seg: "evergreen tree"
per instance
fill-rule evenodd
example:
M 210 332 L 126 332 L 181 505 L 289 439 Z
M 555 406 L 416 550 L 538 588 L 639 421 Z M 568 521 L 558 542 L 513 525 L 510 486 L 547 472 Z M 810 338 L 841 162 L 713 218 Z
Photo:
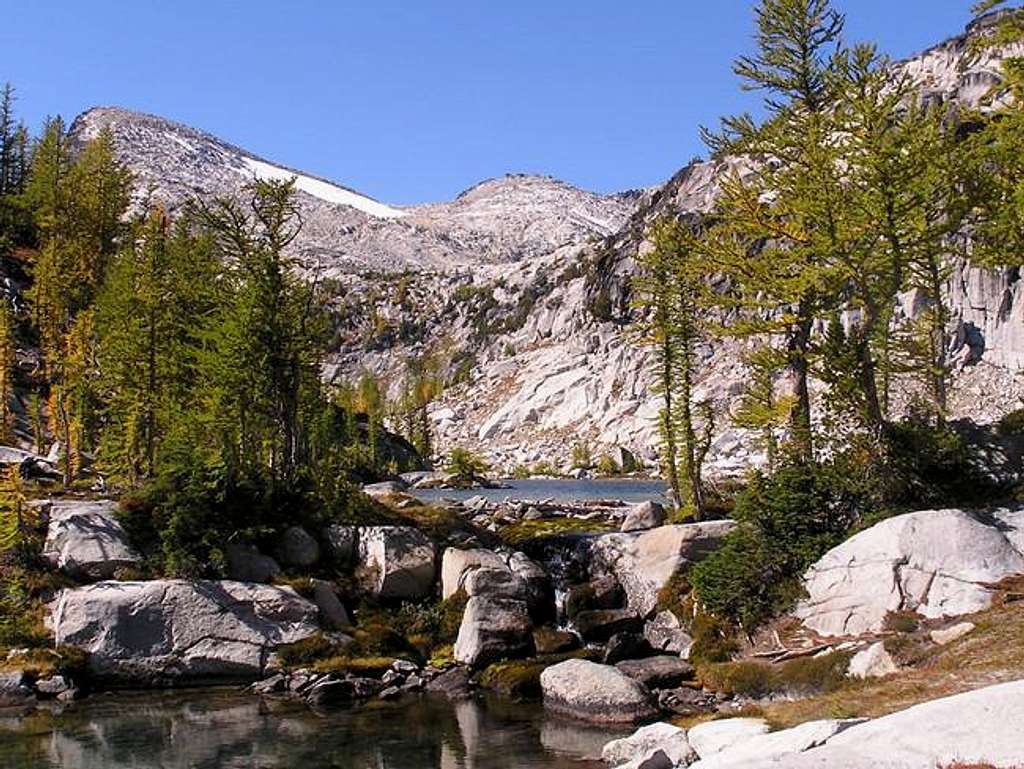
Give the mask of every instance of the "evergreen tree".
M 688 248 L 692 239 L 684 224 L 674 220 L 666 219 L 657 223 L 652 234 L 653 248 L 644 260 L 646 275 L 638 284 L 642 305 L 646 311 L 642 331 L 655 352 L 657 389 L 662 399 L 659 422 L 662 445 L 662 464 L 674 504 L 700 520 L 705 512 L 705 486 L 702 472 L 704 460 L 709 450 L 714 427 L 712 404 L 696 398 L 695 381 L 699 362 L 697 346 L 703 341 L 704 331 L 702 319 L 705 308 L 701 302 L 706 276 Z
M 847 389 L 855 417 L 878 436 L 888 415 L 890 383 L 894 371 L 919 375 L 941 419 L 946 407 L 946 312 L 943 290 L 948 270 L 951 235 L 960 228 L 968 211 L 961 154 L 955 134 L 943 125 L 945 113 L 922 105 L 911 78 L 894 74 L 890 61 L 878 56 L 873 46 L 859 46 L 839 59 L 840 81 L 836 109 L 845 179 L 845 247 L 837 251 L 836 273 L 839 290 L 833 312 L 847 312 L 849 320 L 842 332 L 851 354 L 844 361 L 859 386 Z M 902 320 L 894 329 L 894 312 L 900 291 L 915 290 L 923 308 L 920 317 Z
M 297 276 L 298 263 L 287 250 L 301 228 L 292 182 L 255 182 L 249 186 L 248 211 L 229 199 L 197 204 L 198 219 L 209 234 L 226 265 L 230 296 L 208 327 L 200 364 L 209 387 L 205 406 L 214 434 L 220 437 L 228 465 L 238 468 L 246 478 L 267 475 L 273 482 L 292 483 L 309 451 L 308 416 L 325 404 L 319 369 L 324 337 L 323 320 L 316 297 L 316 287 Z
M 993 27 L 976 38 L 977 52 L 994 51 L 1002 55 L 1002 81 L 986 96 L 984 113 L 971 116 L 984 127 L 975 137 L 975 161 L 973 178 L 978 182 L 978 208 L 980 215 L 977 222 L 975 259 L 992 266 L 1018 266 L 1024 247 L 1024 56 L 1003 55 L 1007 48 L 1024 44 L 1024 5 L 1007 0 L 985 0 L 974 7 L 979 17 L 997 9 L 1007 11 Z
M 6 83 L 0 91 L 0 197 L 18 192 L 18 178 L 19 166 L 17 136 L 17 126 L 14 111 L 14 88 L 10 83 Z
M 442 392 L 442 381 L 438 374 L 437 362 L 431 356 L 409 357 L 406 363 L 405 388 L 400 405 L 405 426 L 406 437 L 424 459 L 429 460 L 433 453 L 433 443 L 429 415 L 429 407 Z
M 30 557 L 32 540 L 39 523 L 38 512 L 26 505 L 26 497 L 18 466 L 8 465 L 0 475 L 0 554 L 10 553 L 20 560 L 25 561 Z
M 785 425 L 793 406 L 791 396 L 780 395 L 777 391 L 777 380 L 786 363 L 786 357 L 784 353 L 770 346 L 756 346 L 744 355 L 748 373 L 747 385 L 732 418 L 734 426 L 755 432 L 757 447 L 765 452 L 769 474 L 775 470 L 778 458 L 778 433 Z
M 733 290 L 720 296 L 720 307 L 730 319 L 730 334 L 774 338 L 785 353 L 795 388 L 790 424 L 791 440 L 798 453 L 809 457 L 813 451 L 810 387 L 814 323 L 826 313 L 830 291 L 836 279 L 832 266 L 843 243 L 842 222 L 838 214 L 844 194 L 834 135 L 833 108 L 835 63 L 844 19 L 826 0 L 763 0 L 757 10 L 758 54 L 739 58 L 734 68 L 746 89 L 761 91 L 767 119 L 759 123 L 748 115 L 726 119 L 719 134 L 704 133 L 715 153 L 739 156 L 745 161 L 723 181 L 721 194 L 706 233 L 693 246 L 710 271 L 726 274 Z
M 41 247 L 32 266 L 33 284 L 27 293 L 44 360 L 49 410 L 53 431 L 61 441 L 66 484 L 75 478 L 82 453 L 94 447 L 98 422 L 96 394 L 96 334 L 91 308 L 108 264 L 125 230 L 122 219 L 130 199 L 131 175 L 114 157 L 109 134 L 105 133 L 86 146 L 77 160 L 72 160 L 63 121 L 59 117 L 49 121 L 34 151 L 30 176 L 25 195 L 37 223 Z
M 14 413 L 12 407 L 15 397 L 14 380 L 16 361 L 16 337 L 15 318 L 8 302 L 4 299 L 0 304 L 0 441 L 10 444 L 13 433 L 14 423 Z
M 104 416 L 100 453 L 103 463 L 114 475 L 131 483 L 157 473 L 160 449 L 175 421 L 185 415 L 195 387 L 194 360 L 198 342 L 197 320 L 208 316 L 216 309 L 219 266 L 206 241 L 193 237 L 185 224 L 173 231 L 164 209 L 157 207 L 136 224 L 133 240 L 114 257 L 96 305 L 99 345 L 98 356 Z

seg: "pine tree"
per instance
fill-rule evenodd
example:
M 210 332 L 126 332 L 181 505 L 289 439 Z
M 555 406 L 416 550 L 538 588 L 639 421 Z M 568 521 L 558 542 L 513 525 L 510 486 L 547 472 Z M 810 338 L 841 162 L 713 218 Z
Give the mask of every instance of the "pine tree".
M 769 472 L 774 471 L 778 458 L 778 433 L 785 425 L 793 406 L 792 396 L 781 396 L 777 391 L 777 380 L 786 363 L 786 355 L 782 352 L 768 345 L 753 348 L 744 355 L 748 373 L 747 385 L 731 420 L 735 426 L 755 432 L 757 448 L 765 452 Z
M 99 345 L 98 354 L 104 425 L 100 446 L 100 459 L 112 474 L 131 483 L 156 474 L 161 446 L 182 414 L 186 414 L 196 383 L 194 368 L 195 351 L 199 345 L 197 319 L 210 315 L 217 308 L 219 266 L 207 242 L 192 236 L 184 224 L 173 231 L 165 211 L 157 205 L 135 225 L 134 238 L 113 257 L 96 304 Z
M 14 313 L 4 299 L 0 305 L 0 441 L 10 443 L 13 432 L 14 422 L 14 416 L 12 405 L 15 397 L 14 380 L 16 361 L 16 334 Z
M 975 135 L 974 170 L 973 178 L 979 182 L 977 203 L 980 214 L 977 224 L 975 259 L 991 266 L 1018 266 L 1024 247 L 1024 56 L 1002 56 L 1002 81 L 986 96 L 984 113 L 970 116 L 984 127 Z M 994 26 L 976 38 L 976 52 L 994 51 L 1002 55 L 1006 49 L 1024 43 L 1024 5 L 1007 0 L 986 0 L 975 6 L 975 13 L 981 16 L 999 8 L 1006 12 Z
M 844 21 L 827 0 L 763 0 L 757 10 L 758 54 L 739 58 L 735 67 L 745 89 L 761 91 L 767 118 L 760 124 L 748 115 L 726 119 L 719 134 L 704 133 L 714 152 L 740 157 L 745 160 L 725 179 L 710 225 L 693 246 L 710 271 L 725 273 L 733 290 L 720 296 L 720 308 L 730 320 L 730 333 L 742 337 L 756 336 L 778 340 L 779 348 L 784 350 L 795 387 L 789 437 L 798 453 L 809 457 L 813 452 L 810 387 L 814 323 L 825 315 L 830 294 L 836 279 L 832 269 L 844 238 L 839 214 L 843 189 L 834 136 L 833 108 L 835 62 Z
M 199 362 L 209 386 L 206 409 L 216 433 L 220 436 L 228 464 L 253 477 L 267 475 L 274 483 L 293 483 L 311 447 L 307 430 L 310 414 L 326 404 L 319 372 L 324 337 L 323 318 L 316 300 L 316 287 L 297 276 L 298 263 L 287 250 L 301 228 L 293 182 L 256 182 L 249 186 L 248 210 L 230 199 L 196 204 L 196 214 L 226 265 L 231 294 L 208 328 L 205 351 Z
M 0 91 L 0 197 L 18 192 L 18 171 L 19 171 L 17 126 L 14 111 L 14 88 L 10 83 L 6 83 Z
M 405 423 L 405 434 L 422 458 L 429 460 L 433 453 L 433 443 L 429 415 L 429 407 L 441 393 L 442 383 L 437 370 L 437 362 L 430 356 L 410 357 L 406 362 L 405 388 L 400 405 Z
M 677 221 L 666 219 L 658 222 L 652 232 L 653 248 L 643 260 L 646 275 L 638 282 L 640 301 L 646 317 L 641 327 L 645 343 L 652 347 L 655 359 L 656 389 L 663 401 L 658 420 L 662 444 L 662 464 L 674 504 L 700 520 L 705 513 L 705 487 L 702 470 L 714 430 L 714 416 L 711 404 L 696 397 L 695 383 L 699 361 L 698 348 L 705 334 L 702 319 L 706 310 L 699 299 L 704 295 L 706 275 L 697 261 L 693 260 L 689 246 L 692 240 L 686 226 Z
M 38 513 L 26 504 L 26 497 L 18 466 L 8 465 L 0 475 L 0 553 L 11 553 L 17 558 L 24 561 L 30 557 L 31 545 L 34 535 L 39 523 Z
M 968 209 L 964 194 L 965 176 L 955 133 L 944 126 L 945 112 L 921 104 L 915 84 L 907 75 L 895 75 L 890 62 L 877 54 L 873 46 L 859 46 L 839 57 L 840 79 L 836 109 L 845 179 L 845 247 L 837 251 L 836 272 L 841 290 L 834 311 L 852 313 L 843 339 L 852 354 L 844 359 L 859 387 L 847 389 L 855 417 L 878 436 L 888 415 L 891 374 L 904 371 L 921 377 L 940 417 L 945 411 L 946 308 L 942 289 L 948 269 L 951 236 L 960 228 Z M 894 324 L 894 312 L 900 291 L 915 290 L 926 306 L 922 316 L 903 324 L 903 331 L 926 338 L 926 355 L 909 355 Z

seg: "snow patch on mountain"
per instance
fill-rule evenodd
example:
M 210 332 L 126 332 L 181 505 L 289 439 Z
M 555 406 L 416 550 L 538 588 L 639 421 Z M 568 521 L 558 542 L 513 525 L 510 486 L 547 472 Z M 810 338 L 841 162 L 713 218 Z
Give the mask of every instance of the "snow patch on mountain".
M 406 212 L 391 207 L 364 196 L 328 182 L 301 174 L 249 157 L 243 157 L 242 162 L 255 178 L 267 181 L 271 180 L 284 181 L 295 179 L 295 188 L 329 203 L 348 206 L 381 219 L 395 219 L 405 216 Z

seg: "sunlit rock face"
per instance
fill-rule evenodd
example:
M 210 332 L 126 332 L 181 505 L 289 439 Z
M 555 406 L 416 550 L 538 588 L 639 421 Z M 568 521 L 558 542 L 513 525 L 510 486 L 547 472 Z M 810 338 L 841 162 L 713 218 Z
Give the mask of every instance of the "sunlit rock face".
M 174 212 L 191 196 L 243 196 L 242 186 L 253 179 L 295 177 L 304 228 L 294 247 L 308 273 L 329 279 L 336 342 L 324 371 L 329 380 L 351 380 L 367 369 L 383 377 L 397 397 L 408 358 L 430 352 L 438 357 L 442 374 L 456 381 L 431 411 L 438 446 L 462 445 L 486 453 L 499 470 L 545 461 L 568 465 L 568 446 L 586 439 L 597 457 L 623 446 L 654 468 L 659 400 L 652 387 L 654 360 L 639 338 L 632 281 L 642 256 L 650 249 L 649 226 L 662 215 L 697 217 L 711 209 L 725 175 L 750 173 L 747 163 L 734 158 L 688 164 L 654 189 L 600 196 L 544 176 L 513 176 L 481 182 L 451 201 L 413 206 L 391 206 L 310 173 L 296 172 L 197 130 L 155 117 L 113 108 L 97 108 L 78 117 L 72 133 L 80 142 L 109 129 L 119 157 L 135 172 L 140 192 L 148 188 Z M 949 340 L 955 379 L 950 398 L 953 415 L 991 422 L 1017 406 L 1024 391 L 1024 308 L 1019 269 L 981 270 L 954 259 L 946 287 L 950 310 Z M 968 57 L 971 37 L 986 31 L 989 21 L 892 66 L 917 84 L 924 99 L 956 111 L 979 106 L 999 75 L 1002 54 L 988 52 Z M 746 435 L 730 428 L 728 416 L 747 379 L 738 343 L 720 339 L 702 348 L 696 395 L 715 404 L 721 417 L 709 457 L 710 474 L 738 474 L 762 459 Z M 917 296 L 902 296 L 899 312 L 913 315 L 924 310 Z M 897 410 L 907 406 L 912 392 L 902 384 L 892 397 Z

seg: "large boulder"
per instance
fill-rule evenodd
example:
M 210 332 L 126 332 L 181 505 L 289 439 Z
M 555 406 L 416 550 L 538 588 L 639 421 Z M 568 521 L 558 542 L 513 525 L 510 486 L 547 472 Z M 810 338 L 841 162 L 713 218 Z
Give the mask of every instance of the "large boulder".
M 555 595 L 550 577 L 545 570 L 539 563 L 520 552 L 513 552 L 508 557 L 508 567 L 517 578 L 524 584 L 527 603 L 534 623 L 538 624 L 555 619 Z
M 403 481 L 387 481 L 378 483 L 369 484 L 363 487 L 363 492 L 369 496 L 376 499 L 388 498 L 389 496 L 403 493 L 408 489 L 408 485 Z
M 656 750 L 662 750 L 669 757 L 675 759 L 674 765 L 688 765 L 696 756 L 689 744 L 684 730 L 671 724 L 659 722 L 642 727 L 629 736 L 614 740 L 605 744 L 601 752 L 601 759 L 611 766 L 618 766 L 644 757 Z
M 477 569 L 485 567 L 496 569 L 506 568 L 505 560 L 498 554 L 486 549 L 475 549 L 463 550 L 455 548 L 448 548 L 443 552 L 441 570 L 441 580 L 442 598 L 447 599 L 464 587 L 463 583 L 467 575 Z
M 649 690 L 614 667 L 577 659 L 559 663 L 544 670 L 540 677 L 545 706 L 558 713 L 583 720 L 601 723 L 631 723 L 651 718 L 656 714 L 657 710 Z
M 107 582 L 61 591 L 51 606 L 51 621 L 56 645 L 76 646 L 88 652 L 91 671 L 95 676 L 144 685 L 167 683 L 183 680 L 259 677 L 265 670 L 274 647 L 307 638 L 317 632 L 317 607 L 290 588 L 226 581 L 163 580 L 143 582 Z
M 727 719 L 711 721 L 696 725 L 687 734 L 690 745 L 702 760 L 737 746 L 746 741 L 768 733 L 769 727 L 766 721 L 760 718 L 731 718 Z
M 758 757 L 728 763 L 729 769 L 841 769 L 923 769 L 927 767 L 966 766 L 1018 766 L 1024 753 L 1024 733 L 1019 715 L 1024 697 L 1024 680 L 993 686 L 921 704 L 887 716 L 846 728 L 819 747 L 781 757 Z M 703 768 L 702 762 L 694 765 Z
M 269 583 L 281 573 L 281 568 L 273 558 L 262 554 L 254 545 L 242 543 L 232 543 L 225 548 L 225 558 L 227 566 L 227 574 L 230 579 L 245 582 Z
M 478 596 L 470 597 L 465 609 L 454 649 L 454 657 L 457 662 L 474 667 L 480 667 L 504 659 L 530 656 L 534 651 L 532 626 L 526 601 L 505 598 Z
M 0 708 L 17 707 L 35 703 L 35 695 L 25 674 L 19 670 L 0 672 Z
M 653 649 L 678 655 L 684 658 L 688 658 L 693 642 L 692 637 L 684 630 L 678 618 L 670 611 L 666 610 L 659 613 L 652 619 L 645 623 L 643 633 L 645 638 Z
M 279 560 L 286 567 L 305 569 L 315 565 L 320 557 L 320 548 L 316 540 L 303 528 L 299 526 L 291 526 L 284 531 L 278 544 L 276 552 Z
M 877 642 L 858 652 L 851 658 L 848 668 L 848 676 L 861 679 L 870 678 L 879 678 L 899 672 L 899 667 L 886 649 L 883 642 Z
M 928 618 L 955 616 L 988 609 L 993 597 L 992 585 L 1005 577 L 1024 572 L 1024 509 L 1012 510 L 1005 509 L 982 515 L 955 509 L 916 512 L 890 518 L 858 534 L 832 550 L 809 569 L 804 580 L 808 596 L 795 610 L 804 625 L 824 636 L 856 635 L 883 630 L 889 612 L 914 611 Z
M 642 629 L 642 622 L 633 611 L 626 609 L 610 609 L 606 610 L 592 610 L 579 613 L 573 620 L 573 626 L 585 641 L 606 642 L 614 635 L 622 633 L 639 633 Z
M 766 734 L 758 734 L 742 739 L 725 749 L 711 754 L 691 765 L 697 769 L 730 769 L 742 761 L 753 759 L 766 763 L 777 760 L 779 766 L 787 765 L 781 759 L 821 746 L 837 734 L 862 722 L 863 718 L 850 720 L 824 720 L 807 722 L 796 727 Z
M 651 616 L 657 609 L 659 592 L 675 574 L 701 559 L 717 548 L 724 536 L 734 528 L 734 521 L 724 520 L 696 524 L 670 525 L 638 533 L 614 533 L 601 536 L 595 541 L 591 553 L 594 573 L 614 575 L 625 592 L 629 608 L 642 617 Z
M 381 526 L 360 529 L 358 537 L 359 569 L 361 580 L 365 588 L 378 598 L 412 600 L 423 598 L 432 593 L 435 577 L 435 546 L 423 532 L 416 528 L 404 526 Z
M 680 685 L 683 681 L 692 680 L 695 676 L 695 671 L 692 665 L 676 656 L 666 656 L 662 655 L 638 659 L 625 660 L 617 663 L 616 667 L 626 675 L 652 689 L 673 688 Z
M 352 624 L 347 611 L 341 602 L 333 585 L 324 580 L 314 578 L 311 582 L 312 592 L 312 599 L 318 610 L 320 622 L 325 628 L 338 629 L 347 627 Z
M 666 519 L 666 514 L 663 506 L 659 503 L 652 501 L 646 501 L 631 507 L 621 526 L 620 531 L 625 532 L 632 532 L 649 530 L 663 525 Z
M 78 579 L 89 580 L 110 579 L 119 568 L 140 566 L 141 558 L 130 544 L 127 534 L 115 516 L 119 505 L 113 500 L 89 501 L 74 500 L 66 501 L 60 500 L 51 504 L 48 530 L 42 554 L 44 559 L 53 566 Z

